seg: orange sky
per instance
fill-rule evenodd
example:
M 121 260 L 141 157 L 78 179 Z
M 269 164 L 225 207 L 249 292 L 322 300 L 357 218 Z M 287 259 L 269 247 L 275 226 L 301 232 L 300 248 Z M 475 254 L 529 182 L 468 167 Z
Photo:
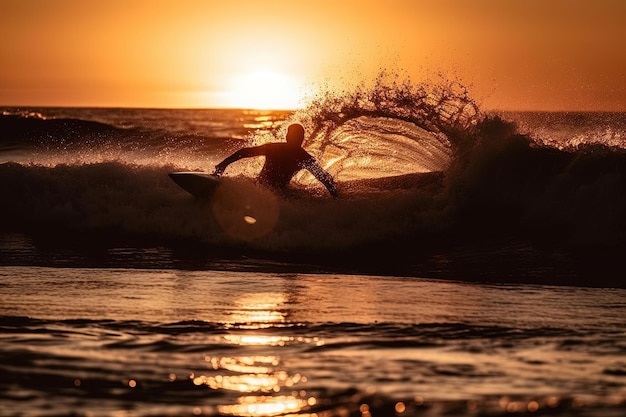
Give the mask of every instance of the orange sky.
M 373 78 L 383 68 L 411 77 L 414 82 L 440 72 L 465 82 L 484 108 L 514 110 L 626 110 L 626 1 L 620 0 L 354 0 L 270 1 L 246 0 L 99 0 L 2 0 L 0 23 L 0 106 L 226 107 L 292 107 L 301 103 L 301 97 L 325 84 L 335 88 Z

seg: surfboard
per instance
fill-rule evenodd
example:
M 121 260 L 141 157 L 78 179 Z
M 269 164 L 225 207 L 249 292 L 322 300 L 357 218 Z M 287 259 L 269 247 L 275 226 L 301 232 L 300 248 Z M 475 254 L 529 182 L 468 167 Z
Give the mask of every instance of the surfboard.
M 180 187 L 197 198 L 207 198 L 211 196 L 222 180 L 217 176 L 204 172 L 174 172 L 169 174 L 170 178 Z

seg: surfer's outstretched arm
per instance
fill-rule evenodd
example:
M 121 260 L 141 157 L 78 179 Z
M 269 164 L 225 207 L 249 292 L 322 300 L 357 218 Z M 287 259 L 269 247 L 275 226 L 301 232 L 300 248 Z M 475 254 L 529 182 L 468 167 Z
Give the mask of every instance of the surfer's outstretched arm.
M 338 194 L 335 182 L 332 176 L 320 166 L 318 162 L 312 159 L 306 164 L 306 169 L 313 174 L 314 177 L 324 185 L 329 192 L 333 198 L 337 198 Z
M 260 146 L 243 148 L 230 155 L 217 165 L 216 164 L 215 169 L 213 175 L 219 176 L 223 173 L 227 166 L 236 161 L 240 159 L 257 156 L 263 155 L 265 151 L 263 145 Z

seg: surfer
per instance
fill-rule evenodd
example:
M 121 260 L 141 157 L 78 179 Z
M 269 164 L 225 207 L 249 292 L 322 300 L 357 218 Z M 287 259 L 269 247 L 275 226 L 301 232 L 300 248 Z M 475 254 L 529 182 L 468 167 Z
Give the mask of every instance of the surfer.
M 286 138 L 286 143 L 278 142 L 252 147 L 242 148 L 226 158 L 215 167 L 214 175 L 220 176 L 229 164 L 243 158 L 265 156 L 265 162 L 258 178 L 259 183 L 265 186 L 282 192 L 286 191 L 289 183 L 294 175 L 302 169 L 307 169 L 318 180 L 322 183 L 333 197 L 337 196 L 336 186 L 333 177 L 321 167 L 314 157 L 301 147 L 304 140 L 304 127 L 299 124 L 293 124 L 288 127 Z

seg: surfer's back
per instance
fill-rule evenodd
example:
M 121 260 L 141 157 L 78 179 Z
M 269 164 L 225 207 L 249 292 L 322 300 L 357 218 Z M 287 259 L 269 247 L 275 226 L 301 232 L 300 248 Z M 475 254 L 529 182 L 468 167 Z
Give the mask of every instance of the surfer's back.
M 272 188 L 285 189 L 294 175 L 302 169 L 306 168 L 314 161 L 312 156 L 305 150 L 301 147 L 286 143 L 270 143 L 265 145 L 261 145 L 262 153 L 265 157 L 265 163 L 259 175 L 259 182 Z

